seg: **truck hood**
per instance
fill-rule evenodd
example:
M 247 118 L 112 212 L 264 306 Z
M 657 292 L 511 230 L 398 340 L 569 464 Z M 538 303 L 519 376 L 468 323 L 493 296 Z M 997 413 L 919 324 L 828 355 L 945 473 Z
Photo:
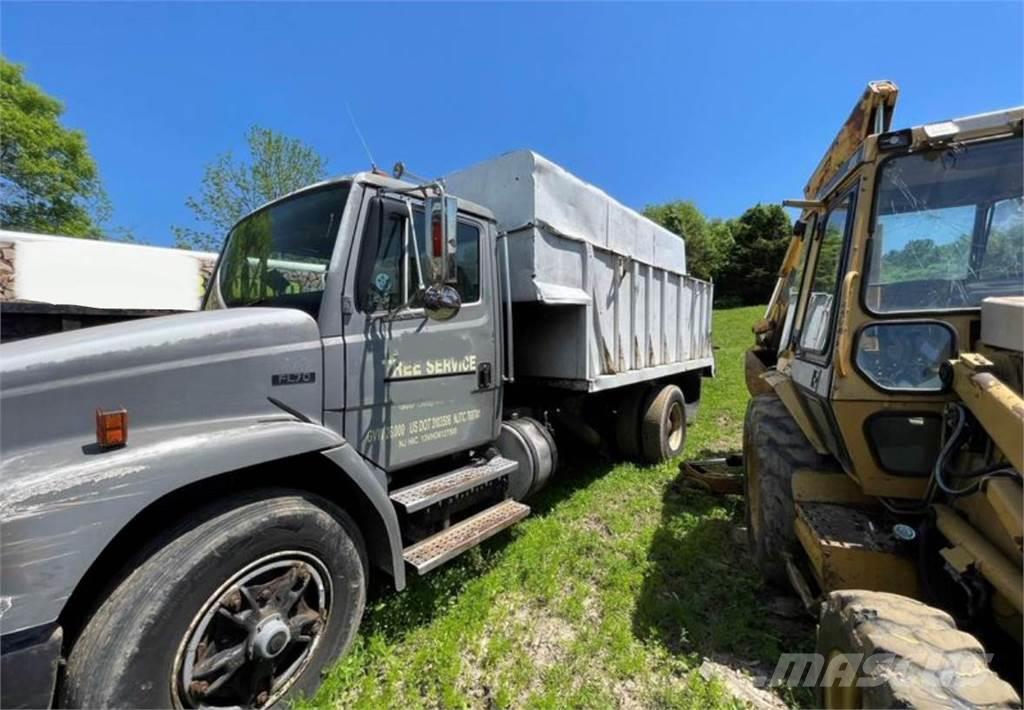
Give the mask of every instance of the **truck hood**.
M 317 422 L 322 418 L 322 348 L 317 324 L 308 314 L 295 310 L 271 308 L 244 308 L 183 314 L 128 322 L 23 340 L 0 346 L 0 445 L 5 473 L 13 473 L 24 454 L 40 447 L 63 447 L 80 455 L 95 448 L 95 410 L 128 409 L 128 447 L 136 431 L 180 424 L 233 418 L 286 416 L 289 409 Z

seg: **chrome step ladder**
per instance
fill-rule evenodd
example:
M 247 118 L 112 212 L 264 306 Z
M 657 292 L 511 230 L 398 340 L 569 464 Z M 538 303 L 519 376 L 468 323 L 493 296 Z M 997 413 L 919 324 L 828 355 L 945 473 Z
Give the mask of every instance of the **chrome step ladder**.
M 404 549 L 403 556 L 406 563 L 413 567 L 421 575 L 448 561 L 468 549 L 475 546 L 526 517 L 531 512 L 529 507 L 511 499 L 507 499 Z
M 486 462 L 468 465 L 444 474 L 392 491 L 389 497 L 395 505 L 409 514 L 422 510 L 442 501 L 454 498 L 515 472 L 519 466 L 516 461 L 497 456 Z

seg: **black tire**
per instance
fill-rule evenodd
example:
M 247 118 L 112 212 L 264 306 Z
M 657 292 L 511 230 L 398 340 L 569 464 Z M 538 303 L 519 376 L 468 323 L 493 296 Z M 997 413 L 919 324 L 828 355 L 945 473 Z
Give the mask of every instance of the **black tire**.
M 675 385 L 666 385 L 650 392 L 644 406 L 640 429 L 641 435 L 641 452 L 644 460 L 648 463 L 654 464 L 663 462 L 681 454 L 685 445 L 687 423 L 685 402 L 682 391 Z
M 276 638 L 269 653 L 278 654 L 263 662 L 260 672 L 279 661 L 297 669 L 280 693 L 238 689 L 256 699 L 238 704 L 263 707 L 295 694 L 310 694 L 318 687 L 324 667 L 347 650 L 358 627 L 365 606 L 367 568 L 364 541 L 350 516 L 329 501 L 309 493 L 280 489 L 269 489 L 229 497 L 192 513 L 153 542 L 125 567 L 127 574 L 95 608 L 69 654 L 60 699 L 63 707 L 114 707 L 163 708 L 195 705 L 197 696 L 182 688 L 184 664 L 193 663 L 196 673 L 205 658 L 237 641 L 205 643 L 203 639 L 192 653 L 185 646 L 200 630 L 213 632 L 214 624 L 234 624 L 256 606 L 265 612 L 277 601 L 303 616 L 303 621 L 287 615 L 280 618 L 297 624 L 285 646 Z M 255 630 L 239 629 L 246 664 L 252 664 Z M 230 679 L 217 693 L 228 692 L 258 666 L 245 665 L 233 672 Z M 226 704 L 219 696 L 200 696 L 205 703 Z M 220 620 L 226 609 L 240 612 L 234 619 Z M 267 567 L 275 568 L 261 576 L 239 577 L 243 573 L 257 574 Z M 306 606 L 310 593 L 320 603 L 320 607 Z M 265 678 L 252 681 L 253 688 L 269 682 Z M 280 587 L 263 582 L 272 578 Z M 327 611 L 325 624 L 319 612 Z
M 639 460 L 641 452 L 641 436 L 640 432 L 641 410 L 648 393 L 648 387 L 641 385 L 628 388 L 620 400 L 615 424 L 616 430 L 616 442 L 618 450 L 623 457 L 630 460 Z
M 831 458 L 817 453 L 779 398 L 773 394 L 753 396 L 748 405 L 743 428 L 743 458 L 744 462 L 746 518 L 749 550 L 762 574 L 767 580 L 780 586 L 788 586 L 785 557 L 798 549 L 794 528 L 795 513 L 791 484 L 793 473 L 799 468 L 816 468 L 831 467 Z
M 830 708 L 850 706 L 872 708 L 1020 708 L 1020 700 L 1012 686 L 989 669 L 982 646 L 973 636 L 957 629 L 949 614 L 907 597 L 889 593 L 858 590 L 842 590 L 830 593 L 822 607 L 817 639 L 817 652 L 824 662 L 817 689 L 819 707 Z M 846 684 L 846 690 L 835 686 L 845 676 L 846 681 L 857 678 L 855 685 Z M 844 659 L 855 672 L 844 673 Z

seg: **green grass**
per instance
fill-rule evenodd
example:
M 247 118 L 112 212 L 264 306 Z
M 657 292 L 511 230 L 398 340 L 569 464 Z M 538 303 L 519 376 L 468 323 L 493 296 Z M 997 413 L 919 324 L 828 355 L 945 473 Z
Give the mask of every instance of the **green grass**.
M 742 500 L 736 497 L 712 497 L 685 487 L 678 481 L 678 461 L 648 468 L 576 456 L 546 491 L 531 503 L 532 517 L 425 578 L 412 577 L 407 590 L 371 601 L 353 649 L 328 675 L 318 695 L 301 703 L 308 707 L 410 708 L 427 707 L 730 707 L 736 704 L 716 682 L 707 682 L 695 671 L 706 656 L 740 667 L 773 662 L 781 651 L 806 642 L 774 625 L 761 608 L 766 591 L 746 557 L 737 530 L 743 519 Z M 760 307 L 717 310 L 714 323 L 718 377 L 706 382 L 698 421 L 689 431 L 685 457 L 713 456 L 740 449 L 742 421 L 748 395 L 743 382 L 742 353 L 751 340 L 750 326 L 764 311 Z

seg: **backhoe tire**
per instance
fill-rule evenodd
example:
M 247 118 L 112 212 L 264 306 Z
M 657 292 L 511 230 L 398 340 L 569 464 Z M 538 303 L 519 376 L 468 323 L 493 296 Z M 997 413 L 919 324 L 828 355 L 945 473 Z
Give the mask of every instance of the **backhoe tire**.
M 666 385 L 658 389 L 652 389 L 644 403 L 642 419 L 640 424 L 641 444 L 641 453 L 644 461 L 650 464 L 658 464 L 681 454 L 685 445 L 687 422 L 684 395 L 677 385 Z
M 169 528 L 126 564 L 124 573 L 104 598 L 99 599 L 68 655 L 65 678 L 59 695 L 60 707 L 116 707 L 155 708 L 217 706 L 268 707 L 298 694 L 313 694 L 326 667 L 348 648 L 358 627 L 365 605 L 367 569 L 365 546 L 357 526 L 345 512 L 327 500 L 305 492 L 276 488 L 237 494 L 200 508 Z
M 1012 686 L 989 669 L 982 646 L 973 636 L 957 629 L 949 614 L 908 597 L 889 593 L 858 590 L 839 590 L 828 595 L 822 607 L 817 637 L 817 651 L 823 663 L 817 689 L 819 708 L 859 707 L 872 708 L 1020 708 L 1020 700 Z
M 830 458 L 816 452 L 782 402 L 774 393 L 754 396 L 748 404 L 743 429 L 743 450 L 747 533 L 749 550 L 763 576 L 778 586 L 787 587 L 786 555 L 796 552 L 799 546 L 794 530 L 795 513 L 791 485 L 793 473 L 800 468 L 819 468 L 829 465 Z
M 628 387 L 618 403 L 615 424 L 616 445 L 620 454 L 627 460 L 639 460 L 641 449 L 641 438 L 640 431 L 641 409 L 645 401 L 649 388 L 642 385 Z

